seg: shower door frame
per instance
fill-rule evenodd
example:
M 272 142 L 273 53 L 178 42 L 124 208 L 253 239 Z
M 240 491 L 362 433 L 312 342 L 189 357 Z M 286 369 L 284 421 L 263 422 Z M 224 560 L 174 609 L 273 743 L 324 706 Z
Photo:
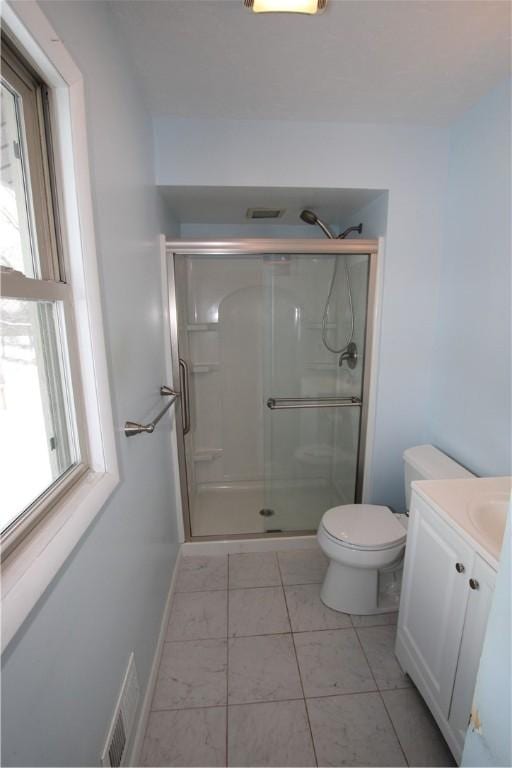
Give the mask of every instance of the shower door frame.
M 379 244 L 378 240 L 362 239 L 259 239 L 255 238 L 214 241 L 178 240 L 166 239 L 165 244 L 172 380 L 175 388 L 180 380 L 178 339 L 179 335 L 176 290 L 176 258 L 191 256 L 236 256 L 254 258 L 270 254 L 325 256 L 334 255 L 368 255 L 369 261 L 367 303 L 360 421 L 359 430 L 355 502 L 362 502 L 365 466 L 371 374 L 373 355 Z M 293 537 L 311 535 L 317 531 L 307 530 L 193 536 L 191 528 L 184 429 L 185 421 L 183 398 L 178 397 L 175 410 L 181 505 L 182 510 L 185 541 L 190 542 Z

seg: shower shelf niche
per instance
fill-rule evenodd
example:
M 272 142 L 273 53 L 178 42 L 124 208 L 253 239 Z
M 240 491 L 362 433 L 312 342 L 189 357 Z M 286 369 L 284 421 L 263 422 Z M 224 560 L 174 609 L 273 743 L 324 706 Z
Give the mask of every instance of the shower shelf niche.
M 322 322 L 308 322 L 303 325 L 308 330 L 322 330 L 323 326 Z M 336 329 L 337 325 L 338 324 L 330 322 L 332 323 L 326 323 L 325 326 L 328 329 Z
M 205 374 L 218 371 L 219 369 L 219 363 L 207 363 L 203 364 L 193 364 L 190 371 L 194 374 Z
M 313 362 L 309 363 L 306 363 L 305 368 L 308 370 L 328 370 L 337 371 L 339 367 L 337 362 Z
M 193 455 L 193 462 L 208 462 L 213 461 L 221 457 L 223 453 L 223 449 L 219 448 L 213 449 L 196 451 Z
M 186 327 L 188 332 L 213 331 L 218 331 L 219 322 L 209 322 L 207 323 L 189 323 Z

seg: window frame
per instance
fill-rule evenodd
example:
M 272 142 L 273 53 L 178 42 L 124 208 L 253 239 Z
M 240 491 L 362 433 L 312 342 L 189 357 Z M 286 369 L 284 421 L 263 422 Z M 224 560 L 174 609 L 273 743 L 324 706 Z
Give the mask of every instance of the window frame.
M 39 270 L 35 269 L 34 279 L 47 280 L 64 280 L 63 260 L 60 256 L 57 246 L 57 229 L 55 225 L 55 197 L 52 191 L 50 167 L 53 162 L 53 154 L 46 128 L 49 123 L 49 114 L 43 110 L 43 95 L 46 91 L 45 85 L 31 70 L 29 65 L 11 43 L 7 35 L 2 30 L 1 43 L 2 76 L 11 91 L 18 96 L 22 104 L 21 122 L 23 149 L 22 156 L 25 174 L 30 183 L 26 190 L 29 200 L 33 222 L 29 220 L 29 228 L 34 222 L 36 231 L 31 233 L 31 240 L 37 245 Z
M 51 136 L 50 109 L 43 110 L 43 99 L 50 105 L 50 95 L 45 85 L 32 71 L 2 31 L 2 76 L 10 90 L 17 95 L 21 102 L 22 157 L 24 165 L 26 193 L 35 223 L 35 231 L 30 235 L 36 246 L 38 263 L 34 269 L 40 276 L 29 277 L 15 270 L 1 269 L 1 298 L 35 301 L 61 302 L 63 309 L 63 356 L 67 362 L 64 378 L 69 381 L 71 391 L 74 428 L 72 437 L 76 438 L 78 458 L 63 472 L 0 533 L 2 557 L 7 557 L 25 536 L 70 488 L 88 469 L 88 450 L 84 426 L 85 420 L 74 320 L 72 289 L 65 279 L 66 272 L 63 239 L 60 232 L 61 222 L 58 218 L 57 192 Z
M 50 202 L 60 217 L 52 252 L 60 254 L 60 262 L 46 262 L 45 267 L 55 279 L 39 280 L 10 271 L 2 271 L 2 294 L 18 298 L 38 298 L 62 301 L 67 331 L 72 384 L 76 400 L 83 403 L 83 423 L 84 449 L 82 467 L 63 476 L 64 482 L 52 486 L 52 498 L 47 500 L 47 511 L 31 526 L 30 518 L 22 535 L 12 548 L 6 548 L 1 563 L 2 652 L 10 642 L 119 483 L 115 433 L 122 430 L 114 427 L 106 357 L 96 253 L 87 142 L 84 85 L 81 73 L 35 0 L 27 0 L 23 3 L 2 3 L 2 25 L 12 44 L 30 64 L 40 79 L 47 84 L 50 98 L 42 100 L 42 108 L 51 111 L 54 169 L 48 168 L 48 178 L 55 172 L 57 203 L 53 197 Z

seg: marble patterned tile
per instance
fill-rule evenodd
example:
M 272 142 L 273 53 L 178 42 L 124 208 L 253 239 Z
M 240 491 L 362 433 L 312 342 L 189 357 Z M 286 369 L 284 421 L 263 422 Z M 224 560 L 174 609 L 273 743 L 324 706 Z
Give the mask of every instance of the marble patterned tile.
M 284 585 L 291 585 L 313 583 L 319 583 L 323 581 L 328 564 L 328 560 L 319 549 L 309 549 L 305 550 L 294 550 L 277 552 L 282 579 Z
M 202 706 L 206 707 L 226 704 L 227 656 L 227 640 L 210 639 L 182 642 L 165 643 L 155 688 L 152 709 L 176 709 Z
M 383 691 L 382 697 L 409 764 L 417 767 L 426 766 L 455 766 L 455 761 L 439 729 L 425 703 L 416 689 L 412 687 L 408 689 Z
M 241 553 L 229 555 L 229 589 L 271 586 L 280 586 L 281 582 L 277 560 L 276 553 L 272 552 L 254 552 L 250 553 Z
M 227 637 L 227 590 L 221 591 L 193 592 L 176 593 L 172 605 L 166 637 L 166 641 L 178 641 Z
M 304 701 L 295 701 L 260 703 L 228 707 L 228 766 L 315 766 L 316 763 Z
M 378 693 L 365 693 L 352 695 L 335 696 L 307 700 L 307 704 L 317 759 L 320 766 L 405 766 L 406 762 L 386 710 Z
M 410 678 L 402 672 L 394 653 L 396 626 L 379 626 L 375 627 L 358 628 L 357 632 L 374 677 L 380 690 L 411 687 Z
M 302 698 L 303 694 L 291 635 L 269 635 L 265 636 L 232 638 L 229 642 L 228 704 L 237 704 Z
M 293 632 L 298 632 L 316 630 L 352 627 L 349 615 L 331 609 L 324 605 L 320 598 L 321 584 L 307 584 L 303 585 L 288 586 L 284 587 L 289 615 Z
M 141 766 L 226 766 L 226 708 L 222 707 L 153 712 L 150 713 L 142 751 Z
M 200 556 L 192 555 L 183 557 L 180 562 L 178 575 L 176 583 L 175 592 L 181 592 L 204 591 L 227 589 L 227 570 L 228 564 L 227 555 Z
M 351 615 L 352 624 L 355 628 L 364 627 L 368 627 L 388 625 L 396 625 L 398 618 L 398 612 L 389 612 L 389 613 L 366 615 Z
M 299 633 L 294 635 L 296 649 L 304 690 L 306 697 L 324 696 L 340 693 L 354 693 L 375 690 L 376 685 L 357 638 L 355 629 L 341 629 Z
M 267 587 L 260 588 L 229 590 L 229 636 L 243 636 L 285 633 L 290 633 L 290 625 L 282 587 Z

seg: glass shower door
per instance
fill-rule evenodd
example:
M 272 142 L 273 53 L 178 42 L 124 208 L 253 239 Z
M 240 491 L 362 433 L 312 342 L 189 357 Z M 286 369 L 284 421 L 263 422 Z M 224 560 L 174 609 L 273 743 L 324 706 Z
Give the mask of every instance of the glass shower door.
M 264 256 L 263 279 L 267 312 L 263 339 L 264 411 L 265 531 L 301 531 L 316 530 L 323 513 L 330 507 L 355 502 L 360 432 L 363 372 L 368 288 L 369 257 L 365 255 L 315 255 Z M 357 360 L 345 360 L 339 365 L 340 355 L 329 350 L 345 347 L 350 342 L 356 343 Z M 325 307 L 331 292 L 327 315 Z M 335 258 L 338 262 L 334 281 Z

